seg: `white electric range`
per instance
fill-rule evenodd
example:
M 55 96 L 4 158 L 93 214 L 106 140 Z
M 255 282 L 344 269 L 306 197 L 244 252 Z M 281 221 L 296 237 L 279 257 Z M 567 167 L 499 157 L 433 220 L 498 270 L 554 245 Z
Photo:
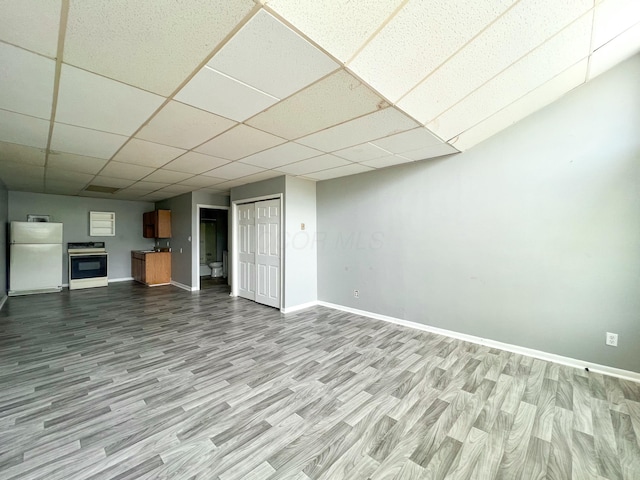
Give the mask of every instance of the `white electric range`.
M 69 290 L 108 286 L 108 254 L 106 250 L 104 242 L 82 242 L 80 243 L 68 243 L 69 267 Z

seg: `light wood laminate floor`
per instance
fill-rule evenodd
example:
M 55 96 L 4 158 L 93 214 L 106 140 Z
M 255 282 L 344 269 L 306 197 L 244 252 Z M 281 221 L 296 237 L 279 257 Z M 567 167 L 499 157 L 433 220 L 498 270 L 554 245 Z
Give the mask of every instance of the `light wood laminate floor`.
M 0 478 L 7 479 L 368 479 L 640 479 L 640 388 L 637 384 L 320 307 L 282 316 L 277 310 L 229 296 L 225 284 L 192 293 L 169 286 L 149 288 L 129 282 L 96 289 L 10 298 L 0 314 Z

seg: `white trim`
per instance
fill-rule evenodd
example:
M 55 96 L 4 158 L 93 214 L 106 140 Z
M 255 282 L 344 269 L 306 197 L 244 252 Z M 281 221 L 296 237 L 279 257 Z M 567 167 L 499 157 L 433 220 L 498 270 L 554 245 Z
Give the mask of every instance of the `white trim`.
M 6 294 L 3 294 L 2 298 L 0 300 L 0 310 L 2 309 L 8 297 Z
M 230 206 L 224 206 L 201 204 L 195 204 L 196 212 L 196 217 L 195 228 L 192 228 L 192 236 L 195 239 L 196 253 L 195 257 L 193 254 L 193 242 L 192 245 L 192 282 L 195 286 L 191 288 L 191 291 L 195 291 L 200 290 L 199 260 L 200 256 L 200 211 L 202 208 L 218 210 L 223 210 L 230 211 Z M 228 264 L 226 268 L 230 268 Z M 229 231 L 226 235 L 229 236 Z M 228 246 L 229 244 L 229 237 L 228 240 Z
M 446 336 L 519 354 L 576 368 L 587 368 L 591 371 L 640 383 L 640 373 L 597 364 L 586 361 L 563 356 L 534 349 L 460 333 L 423 324 L 340 305 L 318 300 L 317 305 L 384 321 L 403 326 Z
M 316 299 L 316 301 L 307 302 L 302 304 L 296 305 L 290 307 L 282 308 L 281 311 L 284 314 L 286 314 L 298 311 L 319 305 L 319 303 Z
M 135 279 L 132 277 L 124 277 L 122 278 L 117 278 L 113 279 L 109 278 L 108 281 L 108 283 L 122 282 L 127 281 L 132 281 Z
M 177 282 L 178 281 L 171 280 L 170 283 L 170 285 L 172 285 L 182 289 L 191 292 L 191 291 L 195 291 L 199 288 L 197 287 L 191 287 L 187 285 Z

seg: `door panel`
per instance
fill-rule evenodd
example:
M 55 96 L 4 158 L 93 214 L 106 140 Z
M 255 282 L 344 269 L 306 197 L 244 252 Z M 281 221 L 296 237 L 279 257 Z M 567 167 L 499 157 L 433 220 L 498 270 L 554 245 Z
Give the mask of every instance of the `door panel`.
M 239 237 L 238 242 L 238 278 L 239 296 L 252 300 L 255 300 L 255 218 L 255 205 L 251 204 L 238 206 L 238 233 Z
M 256 301 L 276 308 L 280 308 L 280 223 L 281 219 L 280 200 L 269 200 L 256 203 L 256 208 L 258 232 L 256 262 L 258 269 L 256 292 Z

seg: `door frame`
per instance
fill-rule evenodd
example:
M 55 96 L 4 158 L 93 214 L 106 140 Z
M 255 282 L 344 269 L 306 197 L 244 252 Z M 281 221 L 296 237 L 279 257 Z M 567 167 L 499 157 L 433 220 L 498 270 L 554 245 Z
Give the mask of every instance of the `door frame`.
M 200 269 L 200 265 L 199 261 L 200 257 L 200 225 L 201 209 L 225 210 L 227 211 L 231 210 L 229 206 L 224 206 L 200 204 L 196 204 L 196 217 L 195 240 L 195 250 L 195 254 L 192 259 L 192 291 L 200 290 L 200 277 L 199 273 Z M 229 241 L 229 232 L 228 230 L 227 239 L 227 248 L 233 250 L 233 246 Z M 228 275 L 230 275 L 229 270 L 229 265 L 227 265 L 228 269 Z M 229 222 L 229 217 L 227 221 Z M 229 264 L 229 257 L 228 262 Z
M 280 275 L 279 283 L 280 293 L 280 304 L 278 308 L 281 310 L 284 304 L 284 259 L 285 255 L 284 248 L 284 241 L 285 233 L 282 226 L 285 224 L 283 205 L 283 193 L 267 195 L 231 201 L 231 241 L 232 249 L 230 253 L 231 259 L 228 266 L 228 273 L 231 280 L 231 291 L 230 296 L 234 297 L 238 297 L 238 280 L 235 274 L 238 262 L 238 248 L 237 244 L 238 240 L 237 222 L 238 212 L 237 214 L 238 205 L 250 203 L 254 203 L 265 200 L 273 200 L 278 199 L 280 202 Z

